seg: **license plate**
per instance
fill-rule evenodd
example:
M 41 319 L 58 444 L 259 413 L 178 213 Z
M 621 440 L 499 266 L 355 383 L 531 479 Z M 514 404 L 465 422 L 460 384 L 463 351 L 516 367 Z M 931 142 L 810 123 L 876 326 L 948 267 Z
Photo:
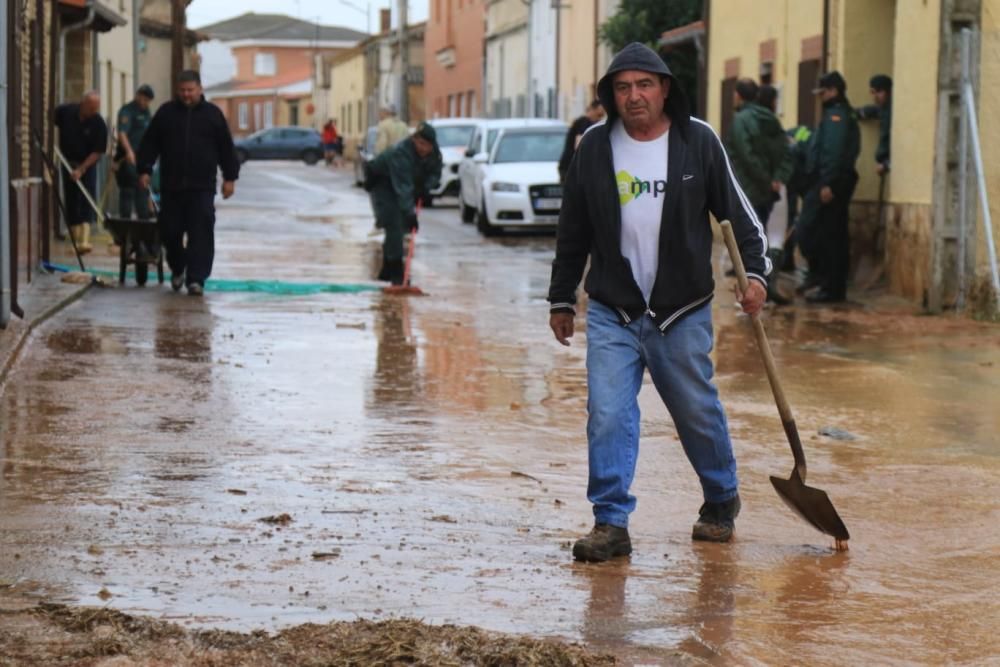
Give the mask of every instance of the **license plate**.
M 556 210 L 561 208 L 561 198 L 539 198 L 534 201 L 534 208 L 541 210 Z

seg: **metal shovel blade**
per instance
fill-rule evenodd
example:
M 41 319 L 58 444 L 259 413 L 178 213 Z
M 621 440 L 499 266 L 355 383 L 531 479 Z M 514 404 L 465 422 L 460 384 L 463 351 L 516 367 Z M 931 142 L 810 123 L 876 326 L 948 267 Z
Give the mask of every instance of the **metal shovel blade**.
M 789 508 L 822 533 L 829 535 L 840 541 L 847 541 L 850 537 L 847 529 L 825 491 L 808 486 L 802 481 L 796 467 L 788 480 L 770 475 L 770 480 L 779 496 Z

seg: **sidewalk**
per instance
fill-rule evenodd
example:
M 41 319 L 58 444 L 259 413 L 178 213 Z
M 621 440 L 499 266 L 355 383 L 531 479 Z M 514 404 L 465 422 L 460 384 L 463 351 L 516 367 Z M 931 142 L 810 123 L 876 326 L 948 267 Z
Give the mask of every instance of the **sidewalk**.
M 9 372 L 32 331 L 50 317 L 81 297 L 89 288 L 91 284 L 71 284 L 61 282 L 61 274 L 40 275 L 29 285 L 21 290 L 18 295 L 18 302 L 24 311 L 24 320 L 13 316 L 7 328 L 0 331 L 0 389 L 5 382 Z

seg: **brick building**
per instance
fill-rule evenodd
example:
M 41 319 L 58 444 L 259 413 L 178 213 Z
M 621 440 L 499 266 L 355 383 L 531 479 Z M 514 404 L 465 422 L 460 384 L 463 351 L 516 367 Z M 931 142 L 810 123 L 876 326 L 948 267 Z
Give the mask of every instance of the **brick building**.
M 484 43 L 486 24 L 484 0 L 431 0 L 425 38 L 425 96 L 428 117 L 465 117 L 482 115 L 483 107 L 482 91 Z
M 313 102 L 314 64 L 355 46 L 366 34 L 342 27 L 320 25 L 281 15 L 248 13 L 241 16 L 199 28 L 199 32 L 210 37 L 212 41 L 199 47 L 207 84 L 211 84 L 217 73 L 231 73 L 233 78 L 215 85 L 208 85 L 205 92 L 207 99 L 219 105 L 225 114 L 234 135 L 243 136 L 264 128 L 282 124 L 314 127 L 320 125 Z

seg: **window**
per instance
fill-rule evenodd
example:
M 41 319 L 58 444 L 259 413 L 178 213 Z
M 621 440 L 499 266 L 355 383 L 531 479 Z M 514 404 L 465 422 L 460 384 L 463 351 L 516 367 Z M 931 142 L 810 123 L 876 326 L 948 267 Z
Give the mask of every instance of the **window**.
M 565 142 L 565 134 L 560 132 L 541 132 L 537 133 L 510 133 L 505 135 L 498 145 L 493 159 L 493 163 L 536 162 L 557 162 L 560 158 Z
M 362 119 L 363 116 L 362 111 L 362 101 L 359 100 L 357 103 L 357 120 L 358 126 L 356 130 L 359 134 L 361 130 L 363 122 Z
M 248 104 L 245 102 L 240 102 L 238 106 L 238 123 L 239 129 L 244 130 L 249 128 L 249 113 Z
M 466 97 L 467 101 L 468 111 L 468 115 L 473 116 L 477 115 L 477 110 L 475 104 L 476 99 L 474 90 L 469 90 Z
M 257 76 L 274 76 L 276 73 L 276 62 L 275 55 L 271 53 L 256 53 L 254 57 L 254 74 Z
M 299 125 L 299 106 L 297 102 L 289 103 L 289 124 L 295 126 Z
M 455 95 L 448 95 L 448 117 L 456 117 L 455 99 Z
M 352 119 L 352 112 L 353 108 L 349 102 L 347 105 L 347 112 L 344 129 L 345 133 L 349 133 L 352 132 L 352 126 L 353 128 Z
M 254 103 L 254 129 L 257 130 L 261 129 L 263 127 L 262 116 L 262 109 L 260 103 Z
M 457 96 L 456 105 L 456 116 L 460 117 L 465 115 L 464 110 L 464 94 L 460 92 Z
M 468 148 L 473 150 L 477 154 L 481 152 L 482 146 L 482 132 L 480 129 L 476 129 L 468 146 Z
M 274 113 L 273 102 L 269 101 L 264 104 L 264 126 L 269 128 L 274 125 Z

